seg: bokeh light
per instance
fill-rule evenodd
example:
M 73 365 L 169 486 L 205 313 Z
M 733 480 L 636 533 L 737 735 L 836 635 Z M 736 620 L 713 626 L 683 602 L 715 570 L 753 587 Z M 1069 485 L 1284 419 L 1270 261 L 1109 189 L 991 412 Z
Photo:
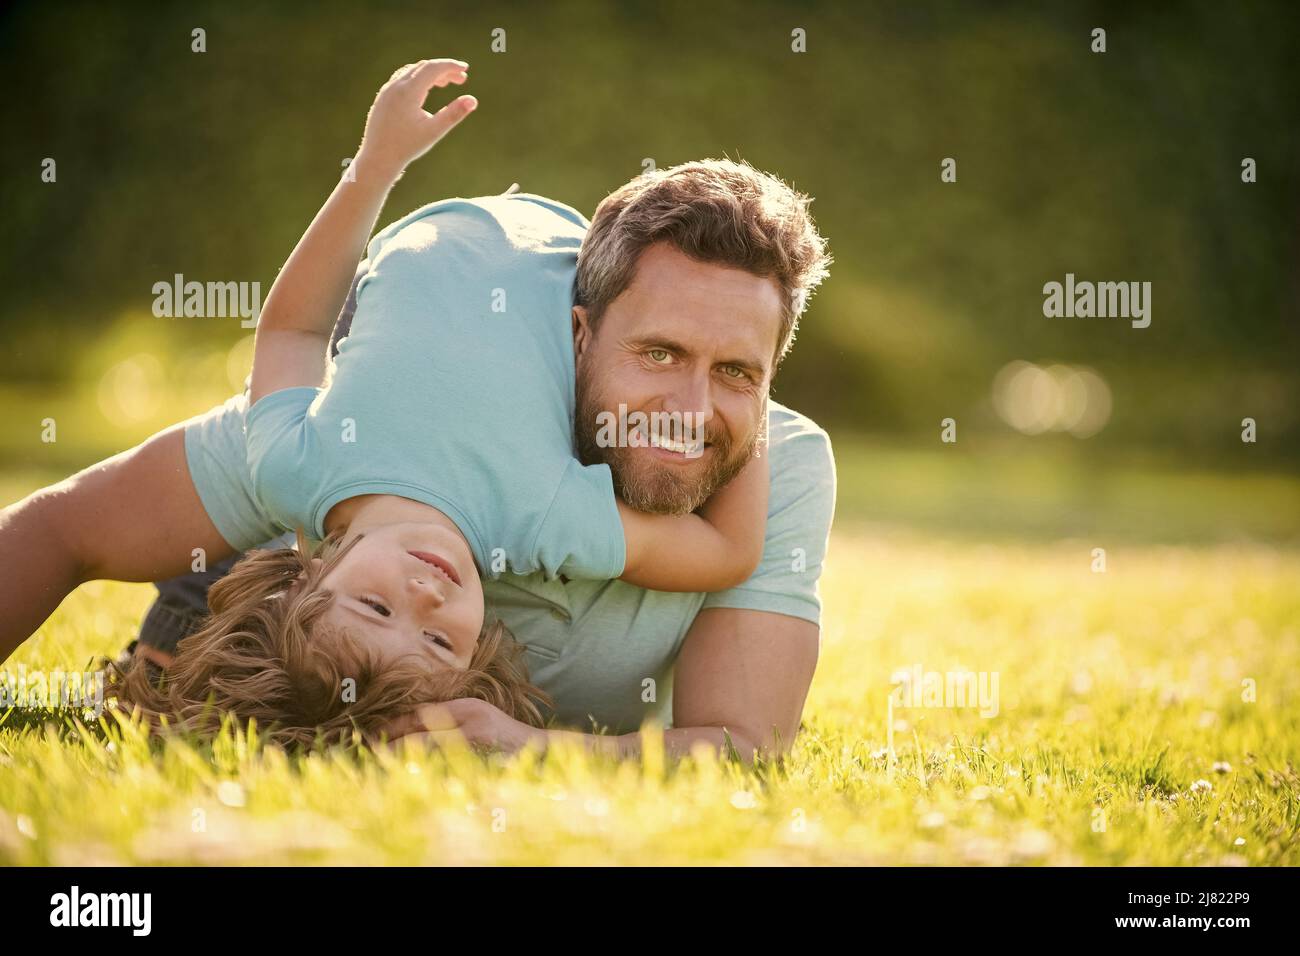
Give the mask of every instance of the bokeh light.
M 1110 419 L 1112 406 L 1110 388 L 1094 369 L 1058 364 L 1043 367 L 1018 359 L 1000 369 L 993 381 L 993 406 L 1002 420 L 1024 434 L 1037 435 L 1048 431 L 1067 432 L 1079 438 L 1089 437 L 1100 431 Z
M 226 357 L 226 373 L 231 389 L 237 392 L 244 389 L 245 381 L 251 370 L 253 358 L 255 336 L 250 334 L 238 340 L 230 349 Z
M 161 361 L 153 353 L 139 353 L 110 367 L 100 380 L 98 391 L 98 403 L 100 411 L 109 422 L 118 428 L 131 426 L 150 418 L 158 412 L 164 393 L 164 369 Z

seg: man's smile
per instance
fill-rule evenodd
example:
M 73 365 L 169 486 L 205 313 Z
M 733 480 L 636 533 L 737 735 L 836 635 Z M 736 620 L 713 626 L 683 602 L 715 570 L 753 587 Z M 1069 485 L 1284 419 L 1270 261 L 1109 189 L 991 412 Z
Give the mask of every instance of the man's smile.
M 686 464 L 702 460 L 704 456 L 712 450 L 712 446 L 709 442 L 704 444 L 676 441 L 665 436 L 651 435 L 647 444 L 634 446 L 658 459 L 678 464 Z

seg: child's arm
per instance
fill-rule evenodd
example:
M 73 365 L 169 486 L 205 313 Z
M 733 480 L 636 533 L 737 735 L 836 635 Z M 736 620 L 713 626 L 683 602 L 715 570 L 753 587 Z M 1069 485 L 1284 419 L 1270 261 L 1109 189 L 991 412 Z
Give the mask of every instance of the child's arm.
M 321 386 L 325 375 L 329 337 L 369 237 L 390 190 L 407 165 L 425 153 L 478 105 L 472 96 L 461 96 L 432 116 L 422 106 L 432 87 L 465 83 L 467 66 L 462 60 L 425 60 L 399 69 L 381 89 L 369 113 L 362 143 L 354 160 L 293 251 L 274 282 L 257 323 L 250 401 L 254 402 L 275 391 L 295 386 Z
M 760 561 L 764 547 L 770 478 L 767 456 L 753 457 L 737 477 L 713 494 L 697 513 L 677 516 L 654 515 L 636 511 L 620 500 L 618 505 L 625 533 L 627 557 L 622 580 L 651 590 L 698 592 L 720 591 L 741 584 L 750 577 Z

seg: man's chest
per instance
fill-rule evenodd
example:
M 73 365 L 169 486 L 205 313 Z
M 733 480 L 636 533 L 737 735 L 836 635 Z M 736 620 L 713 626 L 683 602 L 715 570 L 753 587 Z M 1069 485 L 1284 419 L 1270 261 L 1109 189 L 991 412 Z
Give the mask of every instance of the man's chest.
M 672 667 L 687 631 L 703 603 L 705 595 L 648 591 L 617 581 L 546 581 L 539 575 L 485 582 L 485 595 L 490 610 L 498 615 L 528 652 L 526 658 L 533 680 L 556 699 L 556 715 L 566 723 L 585 726 L 591 723 L 621 731 L 636 729 L 647 715 L 664 719 L 670 699 Z

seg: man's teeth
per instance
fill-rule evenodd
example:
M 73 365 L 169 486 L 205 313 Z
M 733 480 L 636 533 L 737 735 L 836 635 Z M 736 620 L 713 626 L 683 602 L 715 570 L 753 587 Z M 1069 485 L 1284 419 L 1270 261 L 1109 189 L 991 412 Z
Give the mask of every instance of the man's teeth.
M 659 435 L 651 435 L 650 439 L 652 446 L 682 454 L 688 454 L 698 446 L 678 441 Z

